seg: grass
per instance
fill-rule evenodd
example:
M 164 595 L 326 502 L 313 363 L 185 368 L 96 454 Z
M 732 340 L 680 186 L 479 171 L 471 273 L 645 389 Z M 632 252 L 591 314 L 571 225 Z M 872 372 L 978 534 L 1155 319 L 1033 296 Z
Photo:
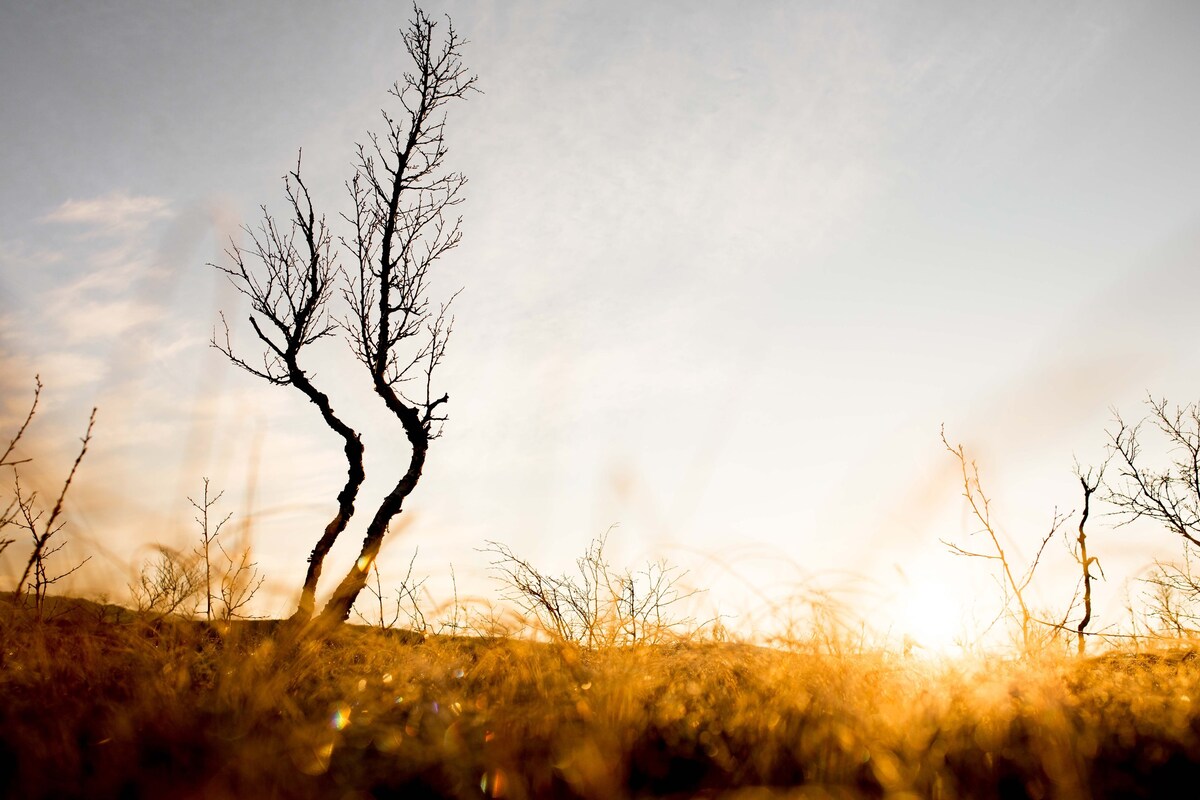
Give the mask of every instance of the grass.
M 833 656 L 706 641 L 588 650 L 505 638 L 416 637 L 351 625 L 327 638 L 291 638 L 275 623 L 235 623 L 225 628 L 172 618 L 153 622 L 114 608 L 78 603 L 44 622 L 6 599 L 0 608 L 0 785 L 9 797 L 383 798 L 864 797 L 1157 797 L 1200 778 L 1200 665 L 1187 650 L 1152 655 L 1112 653 L 1097 658 L 926 662 L 875 652 Z

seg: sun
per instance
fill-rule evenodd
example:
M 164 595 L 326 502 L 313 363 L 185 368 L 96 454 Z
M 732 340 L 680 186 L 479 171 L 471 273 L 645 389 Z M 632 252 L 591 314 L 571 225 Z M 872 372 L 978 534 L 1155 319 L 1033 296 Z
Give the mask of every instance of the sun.
M 945 584 L 932 581 L 914 581 L 897 595 L 892 609 L 894 630 L 903 640 L 905 651 L 917 656 L 938 657 L 958 655 L 962 653 L 961 643 L 964 632 L 963 612 L 960 600 Z

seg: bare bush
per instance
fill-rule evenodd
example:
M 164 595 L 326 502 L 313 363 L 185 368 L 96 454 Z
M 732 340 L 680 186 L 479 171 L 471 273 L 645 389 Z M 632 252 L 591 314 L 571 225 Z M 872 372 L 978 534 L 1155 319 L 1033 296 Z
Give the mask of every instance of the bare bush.
M 220 579 L 217 598 L 219 602 L 218 618 L 224 621 L 253 618 L 253 614 L 248 613 L 249 606 L 265 582 L 265 576 L 261 575 L 256 562 L 252 561 L 249 548 L 243 548 L 232 555 L 218 542 L 225 564 Z
M 249 547 L 229 551 L 220 537 L 232 515 L 211 515 L 224 493 L 211 494 L 209 478 L 204 478 L 202 500 L 187 498 L 197 513 L 195 520 L 199 527 L 200 543 L 186 554 L 160 546 L 155 555 L 144 564 L 136 582 L 128 585 L 137 610 L 163 616 L 169 614 L 196 615 L 202 610 L 206 621 L 248 618 L 246 610 L 265 581 L 251 557 Z
M 592 540 L 583 556 L 576 560 L 577 574 L 552 575 L 542 571 L 501 543 L 490 541 L 484 551 L 492 557 L 492 570 L 506 588 L 505 597 L 533 620 L 537 628 L 557 640 L 592 648 L 607 646 L 660 642 L 679 637 L 695 625 L 694 618 L 679 615 L 683 602 L 697 593 L 683 588 L 681 582 L 685 574 L 662 561 L 648 563 L 638 571 L 618 571 L 611 566 L 604 552 L 607 541 L 607 533 Z
M 370 617 L 359 608 L 366 596 L 361 594 L 354 613 L 366 624 L 385 630 L 394 629 L 403 621 L 409 630 L 424 635 L 431 633 L 431 626 L 426 616 L 422 603 L 425 578 L 416 579 L 412 576 L 418 551 L 414 551 L 405 575 L 393 596 L 385 593 L 377 561 L 372 566 L 374 582 L 368 582 L 365 588 L 371 599 L 367 601 L 372 608 Z
M 154 556 L 143 564 L 137 581 L 128 586 L 135 609 L 140 613 L 160 617 L 172 614 L 191 616 L 196 613 L 205 586 L 202 568 L 195 554 L 182 554 L 161 546 Z
M 9 467 L 13 469 L 14 481 L 17 476 L 16 469 L 19 464 L 25 463 L 30 459 L 17 459 L 14 453 L 36 413 L 43 385 L 39 376 L 35 376 L 35 388 L 30 407 L 22 423 L 0 456 L 0 468 Z M 21 516 L 20 504 L 15 496 L 7 501 L 3 510 L 0 514 L 0 535 L 9 527 L 16 526 Z M 0 555 L 9 547 L 16 539 L 0 537 Z
M 1194 574 L 1191 553 L 1185 548 L 1180 562 L 1156 561 L 1151 572 L 1143 581 L 1147 590 L 1144 594 L 1146 614 L 1152 631 L 1159 635 L 1177 638 L 1192 638 L 1200 633 L 1200 611 L 1197 607 L 1197 599 L 1200 595 L 1200 579 Z
M 66 541 L 59 537 L 65 526 L 62 516 L 67 495 L 90 444 L 96 416 L 96 408 L 92 409 L 80 449 L 49 513 L 40 503 L 37 491 L 27 489 L 21 482 L 20 467 L 32 459 L 16 457 L 15 452 L 36 414 L 43 385 L 36 375 L 34 395 L 24 420 L 0 456 L 0 468 L 9 467 L 12 472 L 12 494 L 0 515 L 0 534 L 8 527 L 28 533 L 31 549 L 23 571 L 14 588 L 14 598 L 30 597 L 40 617 L 50 587 L 77 571 L 89 561 L 89 556 L 72 566 L 58 570 L 50 566 L 51 558 L 65 549 Z M 16 542 L 14 538 L 1 538 L 0 553 Z

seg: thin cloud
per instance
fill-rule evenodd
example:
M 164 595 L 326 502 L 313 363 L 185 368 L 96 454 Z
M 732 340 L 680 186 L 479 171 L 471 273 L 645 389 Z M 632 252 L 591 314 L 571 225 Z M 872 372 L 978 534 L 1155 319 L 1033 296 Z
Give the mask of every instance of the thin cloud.
M 61 251 L 41 246 L 35 246 L 20 240 L 0 239 L 0 268 L 13 271 L 48 266 L 62 261 L 65 257 Z
M 117 298 L 66 304 L 62 304 L 62 316 L 59 323 L 59 328 L 67 344 L 84 344 L 128 336 L 133 330 L 160 322 L 166 315 L 166 311 L 160 303 L 134 298 Z
M 106 369 L 104 361 L 96 356 L 71 350 L 58 350 L 39 353 L 36 358 L 10 351 L 0 340 L 0 434 L 11 434 L 10 426 L 26 413 L 35 375 L 39 375 L 47 389 L 42 399 L 43 408 L 67 405 L 69 396 L 73 390 L 93 386 L 104 376 Z
M 173 214 L 168 200 L 161 197 L 131 195 L 123 191 L 114 191 L 102 196 L 84 200 L 69 199 L 39 220 L 44 223 L 68 224 L 89 228 L 92 235 L 115 235 L 143 229 L 152 222 L 168 218 Z

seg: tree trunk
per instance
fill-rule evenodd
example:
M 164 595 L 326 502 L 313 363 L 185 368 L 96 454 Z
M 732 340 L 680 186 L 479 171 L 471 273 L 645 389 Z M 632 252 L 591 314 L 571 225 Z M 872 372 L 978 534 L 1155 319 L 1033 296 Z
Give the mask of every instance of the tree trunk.
M 404 412 L 397 414 L 403 421 L 412 450 L 409 468 L 391 492 L 385 497 L 368 526 L 359 557 L 339 585 L 321 613 L 320 618 L 323 624 L 333 626 L 344 622 L 349 616 L 359 592 L 365 587 L 369 572 L 379 553 L 390 521 L 402 511 L 404 501 L 415 488 L 421 476 L 428 449 L 429 437 L 415 410 L 404 405 L 393 394 L 388 404 Z
M 1083 571 L 1084 609 L 1084 614 L 1077 628 L 1077 649 L 1079 657 L 1085 655 L 1086 646 L 1085 639 L 1085 630 L 1090 622 L 1092 614 L 1092 603 L 1090 566 L 1095 559 L 1089 558 L 1086 543 L 1085 525 L 1089 516 L 1090 498 L 1097 487 L 1089 485 L 1086 479 L 1081 476 L 1080 480 L 1084 491 L 1084 505 L 1078 529 L 1077 541 L 1080 548 L 1079 556 Z
M 357 494 L 365 478 L 364 463 L 364 447 L 358 434 L 335 415 L 328 397 L 314 387 L 304 374 L 292 375 L 293 383 L 304 392 L 319 409 L 326 424 L 343 438 L 348 471 L 346 483 L 337 497 L 338 511 L 328 524 L 309 557 L 306 576 L 297 609 L 292 617 L 293 621 L 306 622 L 311 619 L 315 606 L 315 593 L 325 557 L 354 514 Z

